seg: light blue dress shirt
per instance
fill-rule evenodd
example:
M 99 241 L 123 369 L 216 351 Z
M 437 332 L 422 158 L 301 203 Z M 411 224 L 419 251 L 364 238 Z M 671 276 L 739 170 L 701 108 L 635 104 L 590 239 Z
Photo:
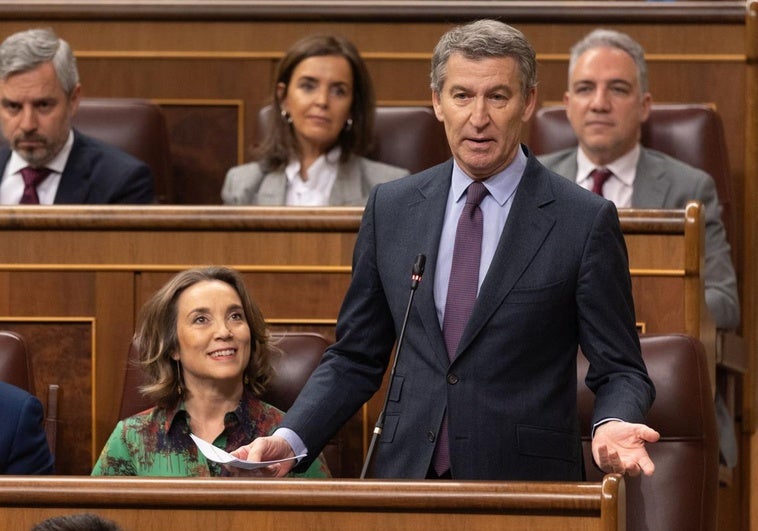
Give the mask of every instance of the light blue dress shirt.
M 483 216 L 483 229 L 480 268 L 478 283 L 481 287 L 496 250 L 511 208 L 513 197 L 523 175 L 527 160 L 526 154 L 518 148 L 514 160 L 502 171 L 482 181 L 489 193 L 480 204 Z M 454 162 L 451 186 L 447 203 L 439 247 L 434 280 L 434 298 L 440 326 L 442 326 L 445 308 L 458 220 L 465 204 L 465 190 L 474 181 Z

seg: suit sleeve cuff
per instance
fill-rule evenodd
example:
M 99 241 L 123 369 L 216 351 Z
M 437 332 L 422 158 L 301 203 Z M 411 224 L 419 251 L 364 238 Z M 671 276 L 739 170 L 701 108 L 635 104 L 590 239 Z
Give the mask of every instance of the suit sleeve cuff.
M 307 448 L 302 440 L 293 430 L 283 427 L 278 428 L 272 435 L 280 437 L 286 440 L 286 441 L 291 447 L 295 455 L 307 455 Z M 302 458 L 301 458 L 297 460 L 298 464 Z
M 623 420 L 618 418 L 604 418 L 599 421 L 593 425 L 592 429 L 591 438 L 594 439 L 595 432 L 597 428 L 603 424 L 604 424 L 611 421 L 616 421 L 623 422 Z

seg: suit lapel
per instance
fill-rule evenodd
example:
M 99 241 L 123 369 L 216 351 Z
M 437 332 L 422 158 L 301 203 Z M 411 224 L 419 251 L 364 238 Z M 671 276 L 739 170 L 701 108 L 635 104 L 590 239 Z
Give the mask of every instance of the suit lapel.
M 88 143 L 76 129 L 74 132 L 74 142 L 70 153 L 65 165 L 54 201 L 55 204 L 84 204 L 89 194 L 90 181 L 89 177 L 92 164 L 92 151 L 88 147 Z
M 663 208 L 671 185 L 670 181 L 665 177 L 665 172 L 661 166 L 651 161 L 647 150 L 642 148 L 636 170 L 631 207 L 635 208 L 644 205 L 644 208 Z
M 0 167 L 4 171 L 0 175 L 0 180 L 3 177 L 5 168 L 9 161 L 11 155 L 11 151 L 7 146 L 2 146 L 0 149 Z
M 412 198 L 408 209 L 410 213 L 407 226 L 414 227 L 418 236 L 418 249 L 426 249 L 426 266 L 423 280 L 416 293 L 415 310 L 419 315 L 428 338 L 440 363 L 446 368 L 449 364 L 449 360 L 436 310 L 434 290 L 437 257 L 443 222 L 451 182 L 452 166 L 452 158 L 445 163 L 431 170 L 429 178 L 418 186 L 418 193 Z
M 555 199 L 544 170 L 531 155 L 514 198 L 512 207 L 490 267 L 482 285 L 469 322 L 462 336 L 458 349 L 458 354 L 462 354 L 493 314 L 501 305 L 503 301 L 542 245 L 555 224 L 555 220 L 544 212 L 542 207 Z
M 553 167 L 553 171 L 569 179 L 575 181 L 578 169 L 577 160 L 577 149 L 570 150 L 570 155 L 566 156 L 557 164 Z
M 359 160 L 357 157 L 352 157 L 345 163 L 339 165 L 336 179 L 330 195 L 330 204 L 335 206 L 359 204 L 363 202 L 362 183 L 363 182 Z
M 257 205 L 267 205 L 280 206 L 285 204 L 286 198 L 287 179 L 284 171 L 276 171 L 268 174 L 263 177 L 257 195 Z

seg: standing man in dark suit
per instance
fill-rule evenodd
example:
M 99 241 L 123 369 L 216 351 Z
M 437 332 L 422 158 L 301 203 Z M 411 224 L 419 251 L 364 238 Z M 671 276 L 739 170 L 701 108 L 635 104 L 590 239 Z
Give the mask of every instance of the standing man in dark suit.
M 0 450 L 0 474 L 20 475 L 33 474 L 53 474 L 54 460 L 49 448 L 43 426 L 43 407 L 39 400 L 34 396 L 19 388 L 4 382 L 0 382 Z
M 66 204 L 136 204 L 153 202 L 153 176 L 146 165 L 128 154 L 72 129 L 71 121 L 78 107 L 81 89 L 75 58 L 67 42 L 46 29 L 34 29 L 10 35 L 0 46 L 0 119 L 3 135 L 9 144 L 0 148 L 0 204 Z
M 590 172 L 596 168 L 607 168 L 613 172 L 602 186 L 602 195 L 615 203 L 616 207 L 682 209 L 688 201 L 700 200 L 706 209 L 705 299 L 712 316 L 718 328 L 733 329 L 739 325 L 740 311 L 735 271 L 733 267 L 715 184 L 711 176 L 700 170 L 662 153 L 640 145 L 642 123 L 648 119 L 652 98 L 648 85 L 647 68 L 642 47 L 628 35 L 613 30 L 599 29 L 591 32 L 572 48 L 569 67 L 569 85 L 564 97 L 568 117 L 579 142 L 579 147 L 541 156 L 539 160 L 547 167 L 589 189 L 593 182 Z
M 339 316 L 336 340 L 273 436 L 261 438 L 236 451 L 239 457 L 260 460 L 309 453 L 297 466 L 307 466 L 329 439 L 379 388 L 404 317 L 412 265 L 417 254 L 427 255 L 426 275 L 417 290 L 386 411 L 385 425 L 376 448 L 373 472 L 376 477 L 579 481 L 584 475 L 576 399 L 576 358 L 579 345 L 591 364 L 586 384 L 596 393 L 592 449 L 595 462 L 605 471 L 652 474 L 655 469 L 644 444 L 658 440 L 658 433 L 642 423 L 655 395 L 640 354 L 625 244 L 614 205 L 544 168 L 519 140 L 523 124 L 531 117 L 536 101 L 536 62 L 533 48 L 519 31 L 498 21 L 484 20 L 453 28 L 443 36 L 433 53 L 431 83 L 434 110 L 445 128 L 454 159 L 423 172 L 375 187 L 367 204 L 354 253 L 353 277 Z M 464 243 L 479 239 L 473 264 Z M 269 470 L 281 476 L 292 466 L 288 461 Z M 466 286 L 473 281 L 474 295 L 465 309 Z

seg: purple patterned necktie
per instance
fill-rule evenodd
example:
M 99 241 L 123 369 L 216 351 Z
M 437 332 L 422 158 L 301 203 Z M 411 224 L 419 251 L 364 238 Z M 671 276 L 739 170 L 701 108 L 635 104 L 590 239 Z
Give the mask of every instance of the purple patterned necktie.
M 613 174 L 609 169 L 605 168 L 595 168 L 589 175 L 593 180 L 593 186 L 592 191 L 598 195 L 603 196 L 602 188 L 605 183 Z
M 36 188 L 51 172 L 51 170 L 47 168 L 34 168 L 29 166 L 20 170 L 25 186 L 20 202 L 20 204 L 39 204 L 39 199 Z
M 451 363 L 455 357 L 459 342 L 473 309 L 477 297 L 482 240 L 483 222 L 483 214 L 479 205 L 488 192 L 487 188 L 479 180 L 470 184 L 466 192 L 466 203 L 459 219 L 455 239 L 454 249 L 443 323 L 443 335 Z M 445 473 L 450 467 L 447 422 L 446 412 L 439 432 L 434 457 L 434 468 L 438 475 Z

